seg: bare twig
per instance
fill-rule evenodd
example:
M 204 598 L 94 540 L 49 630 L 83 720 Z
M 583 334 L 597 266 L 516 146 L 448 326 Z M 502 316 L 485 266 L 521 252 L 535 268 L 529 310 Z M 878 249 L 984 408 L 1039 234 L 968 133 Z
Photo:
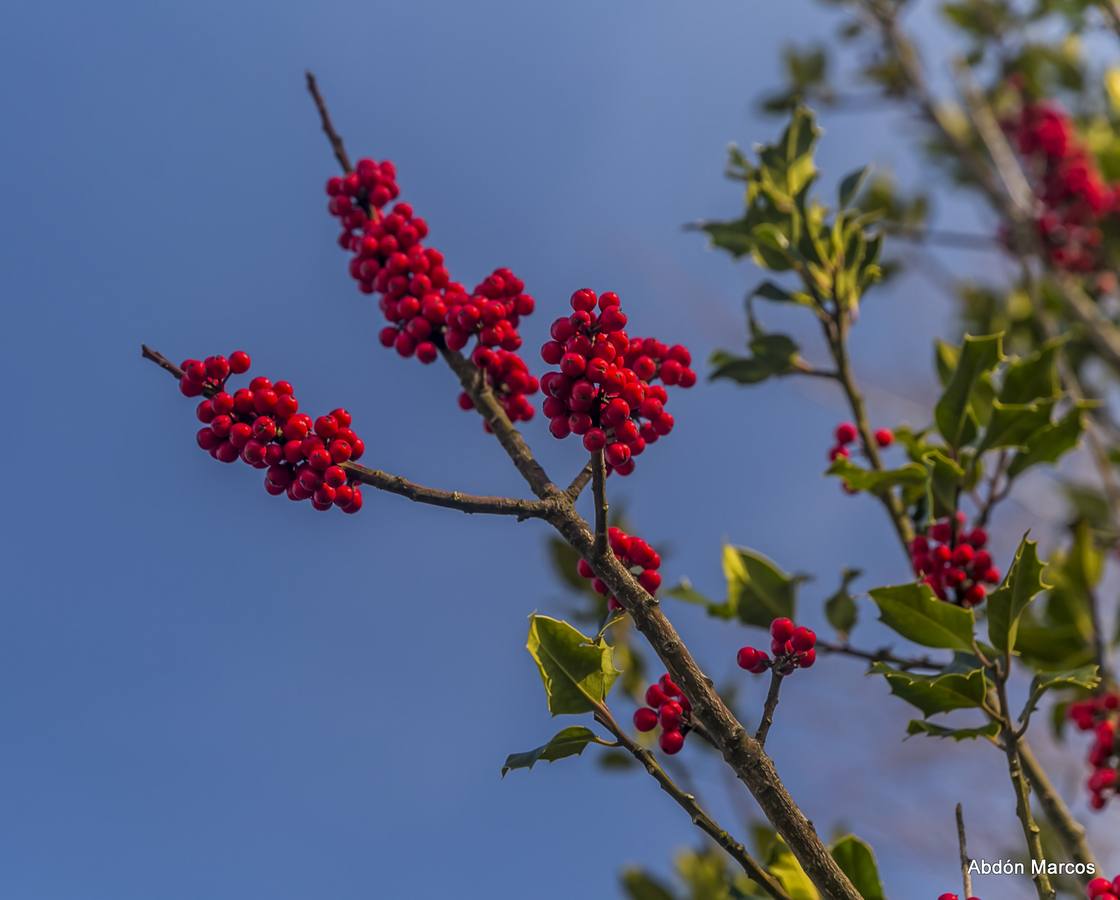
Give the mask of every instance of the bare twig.
M 818 638 L 815 646 L 818 650 L 828 653 L 847 656 L 865 660 L 869 662 L 883 662 L 888 663 L 902 670 L 913 670 L 920 669 L 934 671 L 940 671 L 944 669 L 945 665 L 927 656 L 919 657 L 902 657 L 895 655 L 890 647 L 885 647 L 875 650 L 865 650 L 854 647 L 847 643 L 834 643 L 822 640 Z
M 565 491 L 569 498 L 574 502 L 580 495 L 592 478 L 592 465 L 589 461 L 580 471 L 571 482 Z
M 595 714 L 596 719 L 617 738 L 618 744 L 638 760 L 661 787 L 689 816 L 692 822 L 709 836 L 733 859 L 739 864 L 743 871 L 775 900 L 790 900 L 789 896 L 776 879 L 737 841 L 702 809 L 695 796 L 682 790 L 674 781 L 649 750 L 636 743 L 618 724 L 606 707 L 600 705 Z
M 779 701 L 779 694 L 783 676 L 776 669 L 772 669 L 770 683 L 764 705 L 763 713 L 755 737 L 760 746 L 764 746 L 770 729 L 773 723 L 773 716 Z
M 964 897 L 972 898 L 971 860 L 968 854 L 965 826 L 962 805 L 957 803 L 955 809 L 955 813 L 957 830 Z
M 352 166 L 343 141 L 341 137 L 334 127 L 326 104 L 318 88 L 317 82 L 313 73 L 307 70 L 306 75 L 306 82 L 307 88 L 314 102 L 320 118 L 322 129 L 326 135 L 336 158 L 341 168 L 348 173 L 352 171 Z

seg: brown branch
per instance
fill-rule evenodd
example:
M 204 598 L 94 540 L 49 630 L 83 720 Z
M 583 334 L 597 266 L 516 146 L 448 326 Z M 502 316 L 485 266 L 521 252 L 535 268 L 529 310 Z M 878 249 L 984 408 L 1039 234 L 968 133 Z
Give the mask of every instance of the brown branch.
M 182 369 L 160 353 L 147 346 L 146 344 L 141 344 L 142 357 L 155 363 L 168 372 L 178 380 L 182 378 L 184 373 Z
M 967 844 L 962 805 L 957 803 L 955 809 L 955 813 L 957 830 L 964 897 L 972 898 L 972 883 L 970 867 L 971 861 L 967 851 Z
M 1084 866 L 1091 871 L 1100 871 L 1088 841 L 1085 828 L 1072 814 L 1034 753 L 1027 740 L 1023 738 L 1019 742 L 1019 758 L 1040 806 L 1048 820 L 1057 832 L 1071 860 Z
M 609 507 L 606 492 L 606 468 L 604 452 L 600 450 L 591 455 L 593 493 L 595 508 L 594 516 L 595 526 L 595 551 L 597 556 L 606 554 L 609 550 L 608 537 L 608 519 Z
M 592 476 L 592 465 L 589 461 L 580 471 L 571 482 L 565 491 L 568 496 L 573 502 L 579 497 L 583 490 L 591 480 Z
M 595 714 L 596 719 L 615 736 L 619 745 L 628 751 L 658 783 L 665 792 L 688 814 L 692 822 L 716 842 L 743 870 L 757 884 L 774 900 L 790 900 L 789 896 L 776 879 L 750 854 L 748 850 L 707 814 L 699 804 L 695 796 L 681 789 L 674 781 L 649 750 L 636 743 L 615 721 L 606 707 L 600 707 Z
M 314 74 L 310 71 L 306 71 L 306 86 L 314 102 L 320 118 L 322 129 L 327 137 L 335 156 L 341 168 L 347 173 L 352 172 L 352 166 L 342 138 L 334 127 L 326 104 L 320 92 Z
M 520 521 L 532 518 L 545 518 L 553 505 L 550 501 L 491 496 L 474 495 L 456 491 L 448 491 L 429 487 L 412 482 L 400 476 L 365 467 L 353 462 L 344 462 L 340 466 L 353 475 L 363 484 L 371 486 L 379 490 L 398 495 L 419 503 L 454 509 L 470 514 L 485 514 L 514 516 Z
M 842 643 L 833 643 L 817 638 L 816 649 L 828 653 L 847 656 L 864 660 L 868 662 L 882 662 L 889 663 L 903 670 L 923 669 L 933 671 L 940 671 L 944 669 L 945 665 L 927 656 L 919 657 L 904 657 L 896 656 L 890 647 L 884 647 L 877 650 L 863 650 L 852 646 L 846 642 Z
M 779 701 L 779 693 L 783 677 L 776 669 L 772 669 L 770 682 L 761 719 L 755 737 L 760 747 L 764 745 L 770 729 L 772 727 L 774 714 Z

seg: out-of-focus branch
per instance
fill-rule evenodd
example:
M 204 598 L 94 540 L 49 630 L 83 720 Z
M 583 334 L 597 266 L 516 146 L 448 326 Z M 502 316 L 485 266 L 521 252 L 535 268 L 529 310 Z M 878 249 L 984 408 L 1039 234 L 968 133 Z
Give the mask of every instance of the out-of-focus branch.
M 336 158 L 341 168 L 348 173 L 352 171 L 352 166 L 342 138 L 334 127 L 326 104 L 319 90 L 314 74 L 307 70 L 306 75 L 306 85 L 318 111 L 322 128 L 327 137 Z

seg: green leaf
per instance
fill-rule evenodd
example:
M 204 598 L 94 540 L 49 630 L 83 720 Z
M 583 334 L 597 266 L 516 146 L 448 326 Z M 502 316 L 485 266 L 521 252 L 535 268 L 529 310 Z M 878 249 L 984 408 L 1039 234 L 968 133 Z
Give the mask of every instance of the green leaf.
M 957 709 L 979 707 L 983 701 L 987 687 L 983 669 L 977 669 L 967 674 L 954 673 L 926 676 L 896 670 L 881 662 L 872 664 L 871 671 L 884 676 L 892 693 L 921 710 L 924 716 L 928 716 Z
M 772 620 L 779 617 L 794 617 L 797 583 L 803 579 L 786 573 L 764 556 L 750 549 L 724 545 L 722 562 L 728 593 L 727 605 L 745 624 L 768 628 Z
M 934 449 L 924 454 L 923 461 L 928 469 L 929 487 L 928 495 L 932 514 L 936 519 L 953 515 L 956 511 L 958 504 L 958 497 L 965 475 L 964 469 L 955 461 L 951 459 L 940 449 Z
M 627 900 L 677 900 L 671 890 L 652 876 L 636 868 L 631 868 L 624 871 L 621 877 L 623 891 Z
M 1059 338 L 1047 342 L 1042 348 L 1029 356 L 1011 361 L 1006 368 L 998 400 L 1006 404 L 1017 404 L 1030 403 L 1037 400 L 1050 400 L 1058 398 L 1060 385 L 1057 367 L 1057 360 L 1064 338 Z
M 725 619 L 733 618 L 735 610 L 726 602 L 718 602 L 714 601 L 694 588 L 690 580 L 683 577 L 680 582 L 664 591 L 665 594 L 688 603 L 704 607 L 709 614 L 715 617 Z
M 799 352 L 798 345 L 787 335 L 775 333 L 756 332 L 748 343 L 753 355 L 749 357 L 741 357 L 721 351 L 714 353 L 711 358 L 714 368 L 710 376 L 710 380 L 729 379 L 741 384 L 755 384 L 772 377 L 787 375 L 795 371 Z
M 527 648 L 538 666 L 548 699 L 549 710 L 553 715 L 582 713 L 591 711 L 604 700 L 612 684 L 620 673 L 613 665 L 611 646 L 604 644 L 597 644 L 566 622 L 542 615 L 532 615 L 530 621 Z
M 834 842 L 830 849 L 831 855 L 841 869 L 845 873 L 864 900 L 886 900 L 873 851 L 869 845 L 854 835 L 849 834 Z
M 841 638 L 846 638 L 856 624 L 858 617 L 858 609 L 854 600 L 849 591 L 850 584 L 862 574 L 861 570 L 846 568 L 842 574 L 841 584 L 837 591 L 825 601 L 825 612 L 828 622 L 836 631 Z
M 1029 467 L 1042 463 L 1054 463 L 1067 452 L 1075 448 L 1084 429 L 1084 421 L 1083 406 L 1079 404 L 1070 410 L 1059 420 L 1038 430 L 1027 439 L 1025 449 L 1016 454 L 1008 469 L 1008 477 L 1015 478 Z
M 1000 586 L 990 594 L 987 605 L 989 639 L 997 649 L 1009 654 L 1014 650 L 1019 620 L 1029 603 L 1041 592 L 1049 587 L 1042 579 L 1044 565 L 1038 558 L 1036 542 L 1030 541 L 1024 536 L 1018 548 L 1012 565 Z
M 1020 716 L 1020 721 L 1024 721 L 1036 707 L 1043 694 L 1049 690 L 1060 688 L 1079 688 L 1085 691 L 1094 690 L 1101 682 L 1099 667 L 1094 664 L 1083 666 L 1073 670 L 1041 673 L 1035 676 L 1032 680 L 1029 698 Z
M 820 900 L 819 894 L 797 860 L 784 842 L 778 839 L 772 849 L 766 867 L 790 896 L 791 900 Z
M 750 297 L 756 297 L 776 302 L 791 303 L 802 305 L 812 305 L 812 299 L 805 292 L 791 292 L 772 281 L 766 280 L 759 284 L 752 293 Z
M 956 370 L 960 355 L 960 349 L 957 347 L 940 340 L 935 340 L 934 344 L 935 352 L 935 365 L 939 380 L 943 388 L 947 386 L 952 377 L 954 371 Z
M 1050 424 L 1050 415 L 1055 403 L 1052 399 L 1027 403 L 1004 403 L 998 399 L 993 402 L 991 418 L 976 452 L 981 453 L 987 450 L 1005 447 L 1025 447 L 1031 436 Z
M 924 646 L 969 651 L 972 647 L 974 616 L 973 611 L 937 599 L 928 585 L 911 583 L 897 586 L 878 588 L 870 591 L 870 595 L 880 609 L 880 620 L 904 637 Z
M 964 740 L 983 738 L 990 740 L 994 740 L 1000 729 L 999 723 L 991 722 L 983 726 L 971 728 L 949 728 L 924 720 L 911 720 L 906 728 L 908 736 L 923 734 L 933 737 L 942 738 L 951 738 L 957 742 Z
M 1002 335 L 996 334 L 985 336 L 966 336 L 956 367 L 951 378 L 935 408 L 935 419 L 939 432 L 952 448 L 958 448 L 968 442 L 975 432 L 976 416 L 971 408 L 972 394 L 982 376 L 994 369 L 1002 356 L 1001 346 Z
M 840 183 L 838 192 L 839 206 L 842 210 L 850 206 L 863 183 L 869 171 L 869 166 L 864 166 L 846 175 Z
M 503 778 L 510 770 L 522 768 L 531 769 L 535 763 L 542 760 L 551 762 L 567 757 L 580 755 L 589 743 L 598 742 L 596 735 L 590 729 L 581 726 L 567 727 L 559 732 L 546 744 L 529 751 L 509 755 L 501 769 Z
M 915 463 L 909 463 L 899 468 L 880 470 L 865 469 L 855 464 L 848 457 L 838 456 L 829 467 L 825 474 L 840 477 L 851 490 L 871 493 L 877 495 L 882 495 L 895 487 L 919 487 L 924 489 L 928 475 L 924 467 Z

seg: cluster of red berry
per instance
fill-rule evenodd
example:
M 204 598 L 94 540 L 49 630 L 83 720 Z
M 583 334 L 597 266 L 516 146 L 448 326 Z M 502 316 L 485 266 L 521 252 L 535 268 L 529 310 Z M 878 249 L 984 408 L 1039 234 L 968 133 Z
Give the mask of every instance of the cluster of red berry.
M 998 584 L 1002 575 L 993 564 L 991 554 L 984 549 L 988 541 L 987 532 L 982 528 L 965 529 L 966 518 L 963 512 L 958 512 L 954 519 L 942 519 L 931 524 L 926 533 L 917 535 L 910 543 L 911 560 L 915 573 L 929 586 L 940 599 L 950 601 L 961 606 L 972 607 L 984 602 L 987 592 L 983 584 Z
M 737 662 L 740 667 L 754 674 L 761 674 L 771 667 L 780 675 L 789 675 L 797 668 L 809 668 L 815 663 L 816 655 L 815 648 L 816 634 L 809 628 L 796 626 L 790 618 L 775 618 L 770 625 L 772 659 L 765 651 L 749 646 L 742 647 L 737 653 Z
M 1103 877 L 1098 877 L 1091 880 L 1086 887 L 1087 897 L 1091 900 L 1120 900 L 1120 875 L 1117 875 L 1111 882 L 1107 879 Z
M 608 291 L 599 296 L 585 288 L 571 295 L 572 315 L 556 319 L 551 326 L 551 339 L 540 348 L 543 361 L 560 369 L 545 374 L 540 381 L 545 395 L 543 409 L 555 437 L 562 439 L 573 433 L 582 437 L 585 448 L 591 452 L 603 451 L 609 470 L 628 476 L 634 469 L 634 457 L 673 429 L 674 419 L 664 408 L 668 395 L 663 385 L 690 387 L 696 382 L 688 349 L 680 345 L 668 346 L 653 339 L 629 338 L 625 330 L 627 316 L 621 311 L 619 295 Z M 657 378 L 663 384 L 651 384 Z
M 1094 740 L 1087 759 L 1093 770 L 1087 784 L 1090 795 L 1090 806 L 1097 811 L 1104 808 L 1110 796 L 1115 796 L 1120 790 L 1120 745 L 1117 740 L 1120 723 L 1120 693 L 1105 692 L 1098 695 L 1071 703 L 1067 711 L 1068 718 L 1082 731 L 1094 731 Z
M 959 895 L 952 893 L 944 893 L 938 896 L 938 900 L 960 900 Z M 979 898 L 971 896 L 966 899 L 969 900 L 979 900 Z
M 648 706 L 640 707 L 634 713 L 633 720 L 636 730 L 647 733 L 660 725 L 659 747 L 667 754 L 677 754 L 683 746 L 685 737 L 692 728 L 690 718 L 692 705 L 666 672 L 656 683 L 649 686 L 644 697 Z
M 1106 185 L 1089 151 L 1078 140 L 1071 119 L 1056 106 L 1042 102 L 1025 101 L 1018 116 L 1009 126 L 1043 209 L 1036 221 L 1038 233 L 1052 265 L 1069 271 L 1089 272 L 1101 267 L 1102 220 L 1120 210 L 1120 187 Z
M 849 458 L 850 454 L 849 446 L 858 440 L 858 432 L 856 426 L 850 422 L 844 422 L 837 426 L 834 433 L 835 445 L 829 450 L 828 457 L 830 461 L 834 461 L 839 457 Z M 880 428 L 874 432 L 874 438 L 877 445 L 881 448 L 889 447 L 894 441 L 893 432 L 887 428 Z
M 639 583 L 652 597 L 661 585 L 662 578 L 658 570 L 661 565 L 661 557 L 648 543 L 640 538 L 628 535 L 618 527 L 610 527 L 608 531 L 609 544 L 616 557 L 635 575 Z M 600 594 L 608 597 L 608 606 L 611 611 L 617 611 L 623 609 L 615 596 L 609 594 L 609 589 L 594 573 L 588 560 L 580 559 L 577 570 L 582 577 L 592 580 L 592 588 Z
M 272 495 L 286 494 L 292 500 L 310 500 L 316 509 L 324 511 L 336 506 L 350 514 L 362 507 L 362 494 L 341 464 L 364 454 L 364 443 L 351 429 L 351 415 L 342 408 L 315 419 L 300 411 L 291 383 L 256 376 L 249 385 L 230 394 L 224 389 L 230 374 L 244 374 L 250 367 L 250 356 L 239 350 L 228 357 L 214 356 L 201 360 L 184 360 L 180 391 L 188 397 L 206 395 L 197 408 L 197 416 L 204 426 L 196 433 L 197 444 L 220 462 L 232 463 L 239 458 L 255 468 L 266 469 L 265 488 Z
M 474 336 L 478 342 L 471 358 L 482 371 L 512 420 L 525 421 L 535 413 L 526 397 L 539 391 L 539 384 L 516 353 L 522 343 L 518 330 L 520 318 L 534 311 L 534 299 L 524 292 L 524 284 L 508 269 L 497 269 L 470 293 L 460 284 L 452 281 L 440 251 L 423 246 L 429 228 L 408 203 L 396 203 L 386 215 L 381 208 L 399 194 L 392 163 L 361 159 L 352 173 L 328 180 L 329 210 L 343 223 L 339 244 L 353 254 L 348 268 L 363 293 L 380 295 L 379 307 L 389 324 L 379 334 L 381 344 L 428 365 L 436 359 L 441 347 L 461 351 Z M 471 409 L 470 397 L 460 397 L 460 407 Z

